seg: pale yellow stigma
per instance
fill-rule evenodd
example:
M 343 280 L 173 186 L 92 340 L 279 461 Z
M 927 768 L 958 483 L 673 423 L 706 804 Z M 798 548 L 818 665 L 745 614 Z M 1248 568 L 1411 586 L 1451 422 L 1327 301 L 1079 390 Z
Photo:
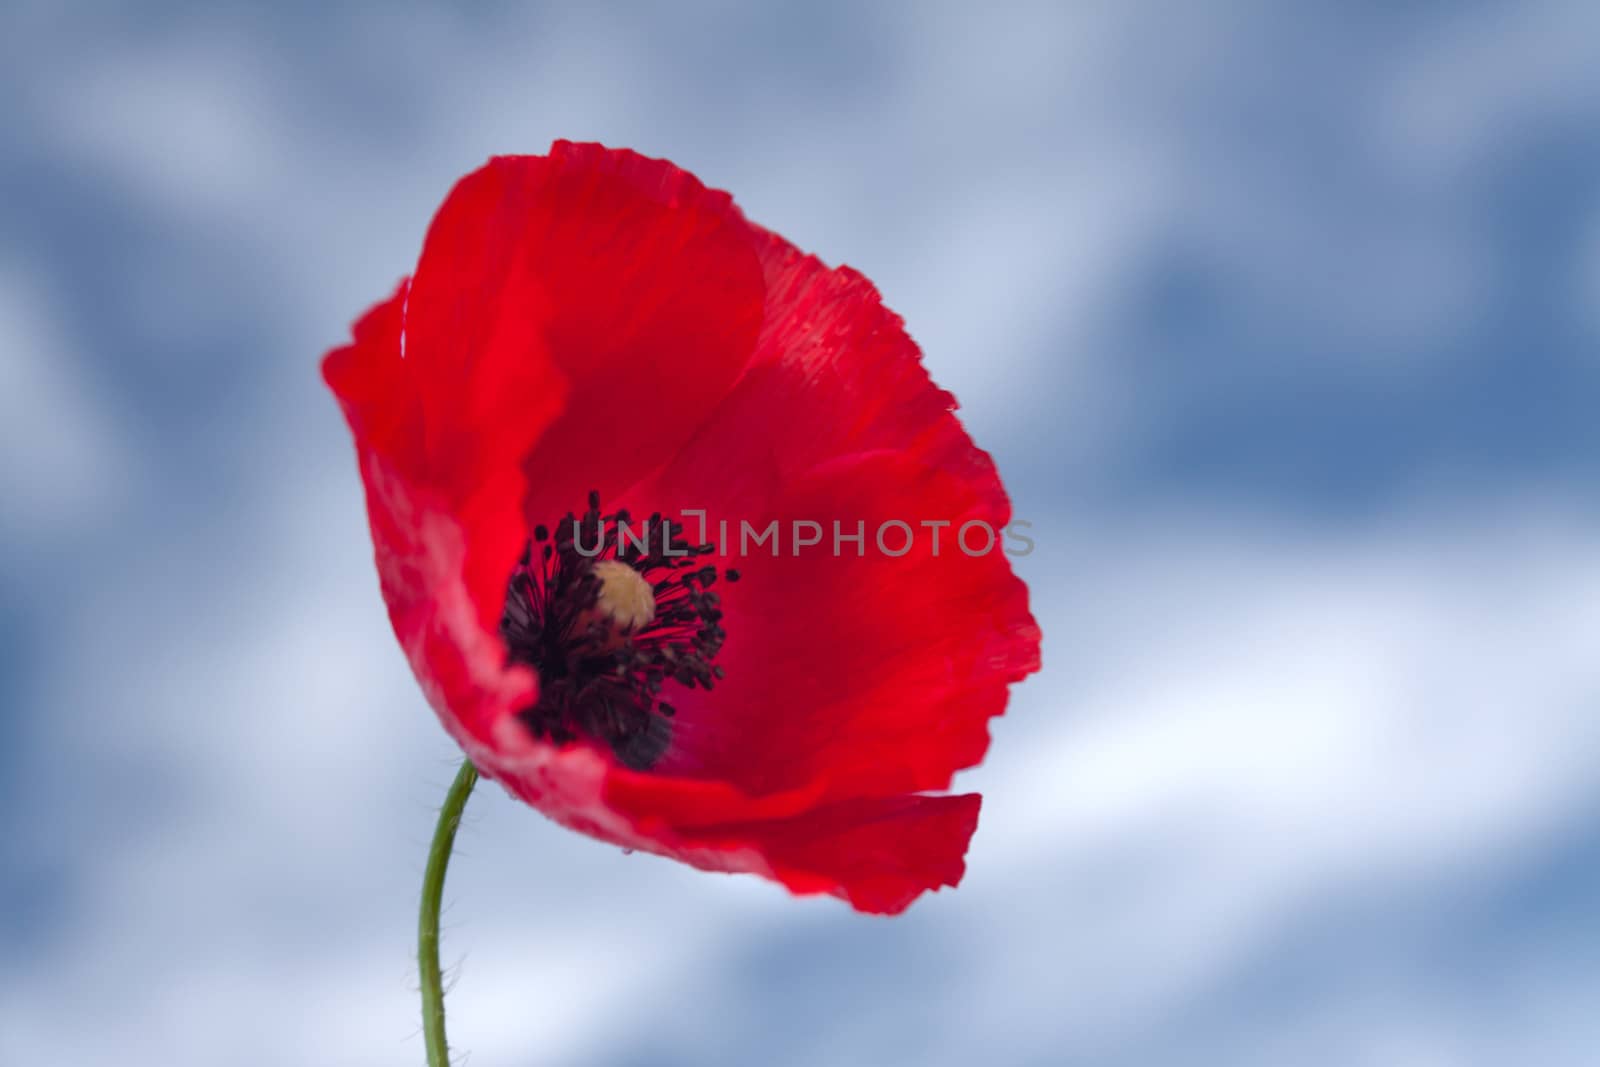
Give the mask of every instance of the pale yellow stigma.
M 618 633 L 633 633 L 655 619 L 656 605 L 651 584 L 634 568 L 625 563 L 614 560 L 604 560 L 594 564 L 593 573 L 601 582 L 593 614 L 608 620 Z

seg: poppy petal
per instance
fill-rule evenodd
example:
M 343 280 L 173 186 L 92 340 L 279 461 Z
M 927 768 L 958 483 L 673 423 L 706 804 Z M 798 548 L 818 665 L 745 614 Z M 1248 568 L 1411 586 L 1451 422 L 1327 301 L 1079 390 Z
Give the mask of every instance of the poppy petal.
M 352 343 L 328 355 L 323 368 L 355 435 L 382 589 L 395 631 L 431 704 L 481 772 L 561 823 L 610 842 L 661 853 L 708 869 L 754 871 L 800 892 L 833 892 L 863 911 L 898 912 L 922 891 L 959 882 L 980 799 L 922 796 L 981 758 L 1010 684 L 1038 667 L 1038 637 L 1023 587 L 1000 552 L 936 555 L 925 540 L 903 554 L 707 560 L 749 572 L 723 599 L 722 682 L 681 696 L 665 754 L 648 772 L 623 766 L 608 747 L 583 738 L 563 746 L 535 737 L 519 717 L 540 695 L 535 671 L 509 663 L 499 627 L 509 573 L 534 528 L 582 506 L 590 491 L 643 514 L 701 508 L 714 519 L 864 521 L 869 533 L 888 520 L 1008 523 L 1009 505 L 990 458 L 975 447 L 953 414 L 955 400 L 930 382 L 914 345 L 868 281 L 849 269 L 831 269 L 742 218 L 729 197 L 670 164 L 625 151 L 558 142 L 547 157 L 498 157 L 457 184 L 431 225 L 415 277 L 356 324 Z
M 1039 629 L 1029 613 L 1026 588 L 1011 572 L 1001 539 L 1012 513 L 991 459 L 973 444 L 953 412 L 953 397 L 932 385 L 915 346 L 869 282 L 851 270 L 831 270 L 772 235 L 762 235 L 769 288 L 767 321 L 752 368 L 669 466 L 629 494 L 641 501 L 705 513 L 708 534 L 743 577 L 722 595 L 728 641 L 719 661 L 727 673 L 714 692 L 684 694 L 664 771 L 727 777 L 754 792 L 785 788 L 825 770 L 833 797 L 947 789 L 953 772 L 980 761 L 988 745 L 987 720 L 1005 710 L 1008 686 L 1039 668 Z M 794 559 L 795 521 L 818 523 L 822 543 Z M 775 520 L 778 554 L 742 536 L 760 537 Z M 864 537 L 833 552 L 833 520 L 845 535 Z M 977 523 L 963 542 L 963 524 Z
M 619 471 L 649 470 L 663 462 L 731 385 L 747 361 L 762 314 L 763 280 L 758 256 L 732 200 L 670 164 L 628 152 L 558 142 L 548 157 L 499 157 L 457 183 L 430 227 L 414 280 L 358 323 L 356 342 L 329 355 L 323 373 L 342 403 L 357 439 L 385 593 L 399 638 L 442 720 L 460 737 L 452 718 L 464 720 L 471 737 L 486 739 L 531 691 L 523 670 L 508 670 L 497 630 L 507 576 L 535 521 L 551 521 L 594 489 L 616 488 Z M 470 607 L 477 623 L 456 613 Z
M 520 419 L 541 381 L 519 381 L 515 372 L 475 380 L 473 397 L 452 394 L 463 355 L 480 349 L 506 354 L 517 369 L 529 365 L 538 349 L 561 385 L 563 408 L 519 457 L 527 476 L 527 525 L 553 521 L 597 490 L 608 499 L 636 477 L 665 463 L 729 390 L 749 359 L 763 315 L 764 275 L 746 223 L 726 193 L 709 190 L 685 170 L 633 153 L 558 141 L 547 157 L 498 157 L 457 184 L 431 229 L 419 266 L 409 317 L 410 345 L 436 369 L 438 432 L 475 439 Z M 498 305 L 503 313 L 486 321 L 481 311 Z
M 924 892 L 958 885 L 965 874 L 965 853 L 978 821 L 981 799 L 976 793 L 956 796 L 907 796 L 859 799 L 817 808 L 792 818 L 745 826 L 703 829 L 681 847 L 678 856 L 698 866 L 716 869 L 729 858 L 759 853 L 767 874 L 797 894 L 829 893 L 848 901 L 857 911 L 896 915 Z

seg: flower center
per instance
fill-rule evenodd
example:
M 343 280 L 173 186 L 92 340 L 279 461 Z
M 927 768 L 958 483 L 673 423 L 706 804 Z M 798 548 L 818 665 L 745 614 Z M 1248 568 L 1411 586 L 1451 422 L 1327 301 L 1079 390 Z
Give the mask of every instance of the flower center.
M 603 560 L 594 564 L 593 573 L 600 583 L 592 616 L 605 619 L 612 625 L 612 640 L 620 640 L 621 635 L 634 632 L 655 619 L 656 603 L 651 586 L 634 567 L 616 560 Z
M 682 525 L 657 514 L 635 527 L 626 509 L 602 515 L 597 492 L 589 493 L 588 508 L 581 516 L 570 512 L 551 530 L 540 524 L 509 579 L 500 629 L 511 660 L 536 668 L 540 679 L 540 699 L 519 715 L 533 735 L 563 745 L 582 737 L 605 743 L 626 766 L 644 770 L 656 763 L 671 745 L 674 706 L 662 697 L 672 685 L 710 690 L 724 672 L 712 663 L 725 638 L 718 595 L 710 590 L 720 576 L 716 567 L 696 565 L 714 546 L 689 544 Z M 738 571 L 726 570 L 721 575 L 734 582 Z

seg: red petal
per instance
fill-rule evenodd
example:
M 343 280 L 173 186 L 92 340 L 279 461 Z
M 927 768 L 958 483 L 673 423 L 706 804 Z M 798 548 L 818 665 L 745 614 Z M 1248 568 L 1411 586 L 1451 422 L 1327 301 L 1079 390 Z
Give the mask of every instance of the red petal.
M 1001 551 L 970 558 L 955 544 L 960 525 L 975 519 L 1000 532 L 1010 520 L 1009 505 L 990 458 L 974 446 L 953 413 L 954 399 L 930 383 L 915 346 L 866 280 L 848 270 L 833 271 L 764 234 L 771 294 L 757 363 L 669 468 L 634 492 L 640 503 L 706 510 L 712 541 L 720 518 L 730 520 L 729 552 L 737 557 L 741 520 L 758 530 L 779 519 L 785 559 L 759 554 L 722 561 L 744 572 L 740 583 L 721 589 L 728 641 L 719 659 L 727 675 L 712 693 L 680 694 L 674 744 L 661 770 L 728 778 L 751 792 L 788 789 L 817 776 L 827 777 L 831 797 L 947 789 L 954 771 L 978 763 L 988 746 L 987 720 L 1004 711 L 1008 686 L 1039 667 L 1039 630 L 1028 611 L 1026 591 Z M 878 552 L 874 534 L 887 519 L 907 522 L 917 536 L 912 551 L 898 560 Z M 826 543 L 799 560 L 790 557 L 792 520 L 822 522 Z M 830 556 L 833 519 L 849 534 L 864 523 L 867 558 Z M 937 558 L 925 521 L 948 521 Z M 898 550 L 900 534 L 890 529 L 887 543 Z M 976 526 L 970 544 L 985 540 Z
M 819 805 L 820 782 L 793 791 L 752 798 L 723 782 L 665 777 L 618 768 L 593 749 L 575 746 L 557 753 L 542 745 L 540 751 L 512 767 L 500 764 L 506 788 L 570 828 L 628 848 L 654 852 L 712 871 L 753 873 L 778 881 L 799 894 L 830 893 L 869 913 L 898 913 L 923 892 L 959 884 L 965 872 L 964 856 L 977 822 L 981 798 L 976 795 L 861 798 Z
M 430 227 L 414 282 L 359 322 L 355 343 L 328 355 L 324 369 L 357 438 L 384 592 L 398 636 L 435 708 L 456 735 L 486 740 L 529 688 L 525 671 L 507 671 L 497 629 L 508 571 L 528 538 L 524 508 L 546 523 L 582 503 L 589 488 L 611 493 L 637 473 L 660 465 L 727 391 L 748 358 L 761 317 L 762 274 L 747 226 L 725 193 L 710 191 L 677 167 L 632 153 L 558 142 L 548 157 L 501 157 L 458 182 Z
M 437 462 L 422 431 L 423 392 L 416 386 L 417 363 L 399 357 L 409 284 L 404 282 L 394 296 L 357 322 L 352 344 L 328 354 L 323 375 L 340 400 L 356 440 L 380 582 L 393 627 L 429 699 L 450 731 L 471 752 L 484 749 L 493 723 L 509 708 L 520 707 L 536 697 L 536 682 L 526 670 L 506 671 L 503 646 L 481 626 L 465 580 L 466 550 L 474 531 L 488 545 L 505 521 L 492 514 L 496 491 L 511 493 L 510 521 L 519 525 L 514 502 L 520 487 L 496 490 L 506 480 L 504 471 L 484 470 L 476 486 L 463 480 L 460 486 L 433 477 Z
M 1009 505 L 990 456 L 976 447 L 954 414 L 955 397 L 933 385 L 900 318 L 884 306 L 872 282 L 849 268 L 831 269 L 774 235 L 752 227 L 761 249 L 767 287 L 765 320 L 750 368 L 734 390 L 701 425 L 692 441 L 650 488 L 651 492 L 676 495 L 673 506 L 702 507 L 709 492 L 722 502 L 743 507 L 771 505 L 790 483 L 838 456 L 885 449 L 907 453 L 967 481 L 987 498 L 990 514 L 1009 514 Z
M 563 823 L 596 836 L 714 869 L 761 872 L 800 892 L 834 891 L 865 911 L 899 911 L 921 891 L 958 882 L 979 798 L 897 795 L 947 786 L 952 772 L 982 757 L 989 718 L 1003 708 L 1008 683 L 1037 667 L 1038 633 L 1004 557 L 932 559 L 925 549 L 901 560 L 739 561 L 748 579 L 727 591 L 727 679 L 708 700 L 686 700 L 668 763 L 650 775 L 625 770 L 599 748 L 538 743 L 512 716 L 536 696 L 536 678 L 507 667 L 497 627 L 507 573 L 533 522 L 553 522 L 593 490 L 638 512 L 705 506 L 716 517 L 979 518 L 1002 527 L 1009 509 L 989 458 L 974 447 L 952 414 L 953 400 L 929 382 L 915 348 L 865 278 L 828 268 L 742 220 L 729 199 L 669 164 L 622 152 L 558 143 L 547 158 L 498 158 L 457 185 L 431 227 L 415 280 L 357 324 L 354 343 L 329 355 L 323 367 L 356 436 L 383 590 L 397 634 L 432 705 L 481 771 Z
M 550 156 L 499 158 L 460 184 L 433 227 L 436 234 L 501 234 L 491 256 L 468 239 L 473 271 L 501 280 L 522 308 L 539 308 L 542 342 L 567 394 L 564 413 L 543 430 L 535 449 L 525 454 L 528 525 L 554 522 L 572 508 L 579 511 L 592 488 L 609 501 L 633 480 L 667 462 L 726 393 L 749 360 L 763 315 L 764 277 L 747 225 L 726 193 L 707 190 L 691 175 L 667 163 L 596 146 L 556 143 Z M 475 283 L 461 284 L 460 258 L 445 240 L 429 235 L 413 300 L 414 342 L 443 351 L 459 329 L 460 307 L 477 307 L 482 299 Z M 437 244 L 440 276 L 452 286 L 436 308 L 427 286 Z M 470 434 L 482 433 L 478 419 L 457 410 L 455 426 Z M 518 418 L 515 395 L 505 417 Z
M 964 856 L 978 820 L 981 798 L 975 794 L 955 796 L 908 796 L 854 800 L 814 809 L 792 818 L 753 825 L 700 829 L 673 853 L 705 869 L 747 870 L 752 868 L 726 865 L 729 859 L 756 853 L 763 857 L 765 869 L 755 868 L 799 894 L 830 893 L 846 900 L 860 912 L 899 914 L 923 892 L 959 884 L 965 872 Z
M 1004 711 L 1008 686 L 1038 667 L 1038 632 L 1027 612 L 1026 591 L 1000 551 L 969 557 L 958 547 L 956 528 L 973 519 L 1002 525 L 979 490 L 958 477 L 898 453 L 879 452 L 844 458 L 790 487 L 778 509 L 758 515 L 757 527 L 776 517 L 785 540 L 783 556 L 753 555 L 734 560 L 743 573 L 739 583 L 721 589 L 728 639 L 719 661 L 727 674 L 714 690 L 673 697 L 678 707 L 673 748 L 659 770 L 726 777 L 752 793 L 791 789 L 808 780 L 825 779 L 834 798 L 948 788 L 954 771 L 979 762 L 988 746 L 987 720 Z M 866 556 L 834 556 L 829 542 L 795 559 L 788 544 L 794 518 L 829 519 L 840 515 L 867 531 Z M 914 526 L 923 516 L 953 522 L 935 552 L 930 531 L 918 530 L 911 550 L 899 558 L 880 555 L 871 540 L 884 520 L 901 517 Z M 974 546 L 986 539 L 974 528 Z

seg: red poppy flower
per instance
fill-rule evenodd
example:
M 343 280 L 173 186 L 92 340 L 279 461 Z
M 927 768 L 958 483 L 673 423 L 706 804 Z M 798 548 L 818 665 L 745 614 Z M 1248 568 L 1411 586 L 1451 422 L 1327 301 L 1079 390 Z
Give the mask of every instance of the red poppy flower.
M 600 147 L 557 142 L 547 157 L 498 157 L 457 184 L 431 225 L 415 275 L 355 324 L 353 342 L 328 354 L 323 369 L 355 436 L 382 590 L 394 629 L 431 705 L 481 773 L 569 828 L 713 870 L 757 872 L 801 893 L 833 892 L 864 912 L 899 912 L 923 891 L 960 882 L 980 797 L 933 795 L 986 753 L 989 719 L 1003 712 L 1009 684 L 1037 669 L 1039 633 L 1003 552 L 958 551 L 954 538 L 964 523 L 1004 528 L 1010 508 L 989 456 L 976 449 L 921 366 L 918 351 L 865 277 L 825 265 L 744 219 L 731 200 L 669 163 Z M 759 536 L 776 520 L 779 543 L 738 544 L 745 524 Z

